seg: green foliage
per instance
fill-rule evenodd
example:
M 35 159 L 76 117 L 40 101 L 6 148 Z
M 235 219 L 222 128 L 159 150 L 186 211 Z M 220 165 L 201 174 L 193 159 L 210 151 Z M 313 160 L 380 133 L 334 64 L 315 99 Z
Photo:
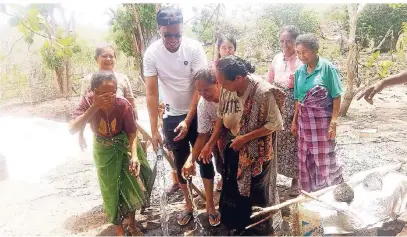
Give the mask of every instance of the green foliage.
M 304 5 L 298 4 L 271 4 L 273 5 L 268 5 L 263 9 L 262 13 L 256 20 L 253 27 L 250 27 L 250 33 L 246 38 L 249 48 L 251 49 L 247 56 L 256 58 L 257 60 L 262 61 L 266 58 L 271 58 L 270 52 L 271 53 L 279 50 L 279 31 L 282 26 L 292 24 L 297 26 L 301 32 L 315 32 L 318 27 L 318 20 L 316 12 L 304 9 Z
M 377 51 L 371 55 L 368 59 L 366 65 L 366 67 L 370 68 L 370 67 L 374 66 L 373 65 L 377 60 L 380 55 L 380 51 Z
M 318 28 L 318 14 L 314 11 L 304 9 L 305 5 L 301 4 L 274 4 L 267 6 L 264 10 L 264 16 L 269 17 L 273 19 L 275 23 L 279 28 L 285 25 L 295 25 L 299 28 L 302 33 L 315 33 Z
M 231 36 L 235 38 L 236 39 L 241 39 L 243 36 L 245 31 L 247 31 L 246 27 L 231 20 L 229 20 L 223 19 L 219 21 L 217 25 L 217 34 L 221 34 Z
M 301 32 L 306 33 L 310 33 L 308 32 L 315 33 L 317 29 L 319 24 L 317 14 L 315 11 L 309 10 L 304 10 L 304 9 L 299 12 L 299 17 L 297 25 Z M 296 23 L 291 23 L 294 24 Z
M 95 61 L 91 60 L 94 58 L 94 48 L 85 41 L 83 40 L 76 40 L 74 45 L 72 47 L 73 55 L 72 59 L 74 63 L 76 63 L 80 65 L 86 65 L 93 66 Z
M 141 25 L 143 26 L 143 33 L 147 35 L 147 36 L 153 32 L 157 29 L 156 22 L 155 4 L 139 4 L 137 5 L 140 16 Z
M 49 42 L 48 39 L 40 49 L 40 52 L 44 62 L 47 68 L 52 69 L 56 69 L 60 67 L 61 67 L 63 59 L 63 51 L 57 49 L 58 46 L 51 46 L 50 40 Z
M 192 21 L 192 30 L 196 35 L 198 40 L 202 42 L 211 42 L 213 38 L 213 32 L 215 27 L 216 15 L 219 13 L 216 11 L 221 11 L 222 9 L 217 10 L 218 6 L 218 4 L 211 4 L 201 9 L 199 13 L 196 8 L 193 9 L 194 13 L 194 15 L 198 17 L 196 19 Z M 219 8 L 221 7 L 220 5 Z
M 334 61 L 334 60 L 339 58 L 341 54 L 340 51 L 340 45 L 339 45 L 335 42 L 334 42 L 327 40 L 320 39 L 320 45 L 319 54 L 323 57 L 329 59 L 330 61 Z
M 152 38 L 155 33 L 157 28 L 156 24 L 155 13 L 155 4 L 123 4 L 123 6 L 119 8 L 114 12 L 114 17 L 110 20 L 111 32 L 111 37 L 114 41 L 118 49 L 122 52 L 128 57 L 141 58 L 141 53 L 135 50 L 133 46 L 133 40 L 135 40 L 135 36 L 139 35 L 139 31 L 138 26 L 134 18 L 134 9 L 138 10 L 140 22 L 142 26 L 141 29 L 145 42 L 143 42 L 145 47 L 147 47 L 148 41 Z
M 407 4 L 368 4 L 360 16 L 358 22 L 357 33 L 358 37 L 372 39 L 377 46 L 381 40 L 382 40 L 388 30 L 392 27 L 393 33 L 393 39 L 392 46 L 395 47 L 395 43 L 400 35 L 402 27 L 402 23 L 407 20 Z M 391 50 L 389 46 L 385 47 L 385 51 Z
M 54 43 L 52 40 L 46 40 L 44 44 L 40 49 L 40 52 L 44 62 L 47 68 L 53 70 L 57 69 L 62 66 L 63 61 L 66 56 L 68 57 L 72 57 L 74 53 L 75 41 L 75 37 L 71 36 L 66 37 L 57 39 Z M 78 48 L 76 45 L 76 49 L 78 52 Z
M 381 53 L 380 51 L 376 51 L 368 57 L 366 62 L 365 65 L 369 72 L 373 72 L 379 76 L 379 78 L 384 78 L 388 76 L 390 68 L 395 64 L 392 61 L 388 60 L 380 60 Z
M 273 19 L 269 18 L 261 17 L 256 22 L 256 26 L 255 31 L 253 35 L 254 37 L 250 38 L 253 45 L 261 45 L 267 49 L 271 50 L 279 47 L 279 38 L 278 40 L 279 27 L 275 22 Z M 262 48 L 258 47 L 257 48 L 261 50 L 261 49 Z
M 0 73 L 0 84 L 2 85 L 1 89 L 0 98 L 0 102 L 2 102 L 12 98 L 20 97 L 21 95 L 20 88 L 26 88 L 29 84 L 29 79 L 28 74 L 23 71 L 19 68 L 17 64 L 13 64 L 2 73 Z
M 197 36 L 195 34 L 192 30 L 192 27 L 188 25 L 184 25 L 183 31 L 183 35 L 184 35 L 190 38 L 195 39 L 196 39 Z
M 75 42 L 76 37 L 72 36 L 64 37 L 64 30 L 57 27 L 55 35 L 51 35 L 50 31 L 51 25 L 47 20 L 49 15 L 53 14 L 54 8 L 58 7 L 58 4 L 30 4 L 26 7 L 12 5 L 14 9 L 18 10 L 16 15 L 11 18 L 9 22 L 10 25 L 16 27 L 24 35 L 24 39 L 28 44 L 32 44 L 34 41 L 34 35 L 37 34 L 46 38 L 44 45 L 41 47 L 40 52 L 44 62 L 47 68 L 54 70 L 60 67 L 64 57 L 72 57 L 73 53 L 72 48 Z
M 407 45 L 407 23 L 405 22 L 403 22 L 402 25 L 402 32 L 399 37 L 396 44 L 396 50 L 399 54 L 400 53 L 404 54 L 404 50 L 406 49 Z
M 116 10 L 114 18 L 110 22 L 113 40 L 114 40 L 118 50 L 122 51 L 126 56 L 131 57 L 131 56 L 136 57 L 135 53 L 132 47 L 132 32 L 135 32 L 132 15 L 133 13 L 125 7 L 122 7 Z
M 393 62 L 389 60 L 384 60 L 386 61 L 382 61 L 378 63 L 379 69 L 377 73 L 378 73 L 380 78 L 384 78 L 388 76 L 390 67 L 393 65 Z

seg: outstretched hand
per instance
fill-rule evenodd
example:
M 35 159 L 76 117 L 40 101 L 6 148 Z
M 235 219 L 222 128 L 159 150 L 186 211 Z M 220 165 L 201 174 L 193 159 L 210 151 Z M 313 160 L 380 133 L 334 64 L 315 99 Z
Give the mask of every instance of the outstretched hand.
M 373 100 L 372 100 L 375 95 L 380 92 L 384 89 L 384 86 L 382 82 L 378 82 L 364 90 L 357 98 L 357 100 L 360 100 L 363 96 L 368 103 L 373 104 Z

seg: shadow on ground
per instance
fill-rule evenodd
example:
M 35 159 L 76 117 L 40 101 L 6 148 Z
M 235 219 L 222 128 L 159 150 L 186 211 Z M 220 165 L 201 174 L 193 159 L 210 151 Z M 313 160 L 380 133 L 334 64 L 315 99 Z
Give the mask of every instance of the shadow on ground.
M 100 205 L 78 216 L 73 216 L 67 219 L 64 224 L 64 227 L 68 230 L 72 232 L 72 234 L 76 234 L 89 231 L 89 230 L 98 228 L 106 224 L 108 224 L 108 220 L 103 207 L 104 206 Z

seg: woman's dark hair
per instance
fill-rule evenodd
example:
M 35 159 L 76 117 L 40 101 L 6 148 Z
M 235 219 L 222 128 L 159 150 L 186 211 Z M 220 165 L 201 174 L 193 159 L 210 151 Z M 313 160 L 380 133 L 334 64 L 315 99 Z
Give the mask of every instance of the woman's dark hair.
M 108 81 L 112 81 L 115 82 L 117 88 L 117 80 L 113 72 L 107 71 L 100 71 L 102 72 L 97 72 L 92 75 L 91 84 L 91 91 L 93 91 L 97 88 L 104 82 Z
M 221 57 L 220 53 L 219 53 L 221 45 L 226 41 L 228 41 L 234 46 L 234 50 L 236 50 L 237 44 L 236 45 L 236 41 L 232 36 L 228 36 L 222 35 L 218 38 L 217 43 L 218 55 L 218 59 L 222 58 Z
M 233 55 L 231 55 L 220 59 L 219 60 L 216 66 L 216 69 L 224 73 L 225 76 L 227 80 L 234 81 L 236 77 L 240 75 L 244 77 L 251 73 L 255 73 L 255 67 L 249 62 L 243 59 Z
M 199 69 L 201 70 L 197 71 L 193 78 L 195 81 L 200 80 L 202 80 L 209 84 L 216 84 L 216 79 L 214 75 L 212 70 L 210 69 Z
M 293 40 L 297 40 L 295 39 L 299 36 L 300 32 L 298 28 L 296 26 L 292 25 L 285 25 L 287 26 L 283 26 L 280 30 L 280 34 L 279 32 L 280 36 L 283 32 L 288 32 L 291 36 L 292 41 Z
M 296 46 L 300 44 L 301 44 L 305 46 L 309 49 L 318 51 L 319 47 L 319 42 L 317 38 L 314 34 L 310 33 L 306 34 L 303 34 L 297 37 L 296 42 Z
M 104 45 L 103 45 L 96 47 L 95 51 L 95 55 L 94 56 L 96 61 L 98 57 L 102 54 L 105 49 L 109 48 L 113 50 L 114 52 L 114 57 L 116 57 L 116 52 L 115 48 L 111 45 L 106 44 Z

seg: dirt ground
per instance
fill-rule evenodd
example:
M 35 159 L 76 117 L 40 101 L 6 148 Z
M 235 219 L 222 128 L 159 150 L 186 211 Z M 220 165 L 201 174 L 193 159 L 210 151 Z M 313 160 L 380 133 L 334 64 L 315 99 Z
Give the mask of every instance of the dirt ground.
M 76 235 L 103 236 L 114 235 L 113 226 L 108 223 L 103 211 L 101 195 L 98 186 L 95 168 L 93 164 L 91 153 L 89 150 L 59 164 L 41 178 L 41 182 L 34 183 L 4 179 L 0 174 L 0 235 Z M 353 102 L 347 117 L 341 119 L 340 125 L 338 130 L 337 151 L 338 156 L 344 165 L 345 179 L 357 171 L 378 167 L 385 164 L 403 162 L 401 172 L 407 175 L 407 148 L 405 144 L 407 136 L 407 110 L 404 103 L 407 99 L 407 86 L 387 89 L 376 97 L 373 106 L 364 101 L 357 101 Z M 34 116 L 61 122 L 68 120 L 78 98 L 73 98 L 69 101 L 62 99 L 50 101 L 35 105 L 26 105 L 3 108 L 0 111 L 0 118 L 5 115 Z M 159 212 L 158 192 L 155 186 L 151 207 L 144 214 L 136 214 L 140 229 L 147 235 L 162 235 Z M 188 226 L 181 228 L 175 223 L 175 215 L 182 207 L 182 196 L 179 192 L 169 197 L 170 227 L 170 235 L 184 235 L 195 228 L 195 223 L 191 222 Z M 226 235 L 225 229 L 221 227 L 213 228 L 208 225 L 208 220 L 201 202 L 197 201 L 199 205 L 199 219 L 204 227 L 204 233 L 194 232 L 198 235 Z M 401 231 L 405 223 L 402 219 L 391 225 L 387 225 L 378 231 L 379 235 L 395 235 Z M 291 180 L 281 176 L 278 182 L 282 202 L 287 199 L 285 191 Z M 139 98 L 138 102 L 139 108 L 145 108 L 144 98 Z M 156 160 L 150 151 L 148 158 L 151 164 Z M 193 181 L 202 188 L 199 176 Z M 167 187 L 170 183 L 169 175 L 166 179 Z M 220 198 L 218 193 L 215 199 Z M 374 129 L 374 131 L 362 131 Z M 170 171 L 169 165 L 166 171 Z

